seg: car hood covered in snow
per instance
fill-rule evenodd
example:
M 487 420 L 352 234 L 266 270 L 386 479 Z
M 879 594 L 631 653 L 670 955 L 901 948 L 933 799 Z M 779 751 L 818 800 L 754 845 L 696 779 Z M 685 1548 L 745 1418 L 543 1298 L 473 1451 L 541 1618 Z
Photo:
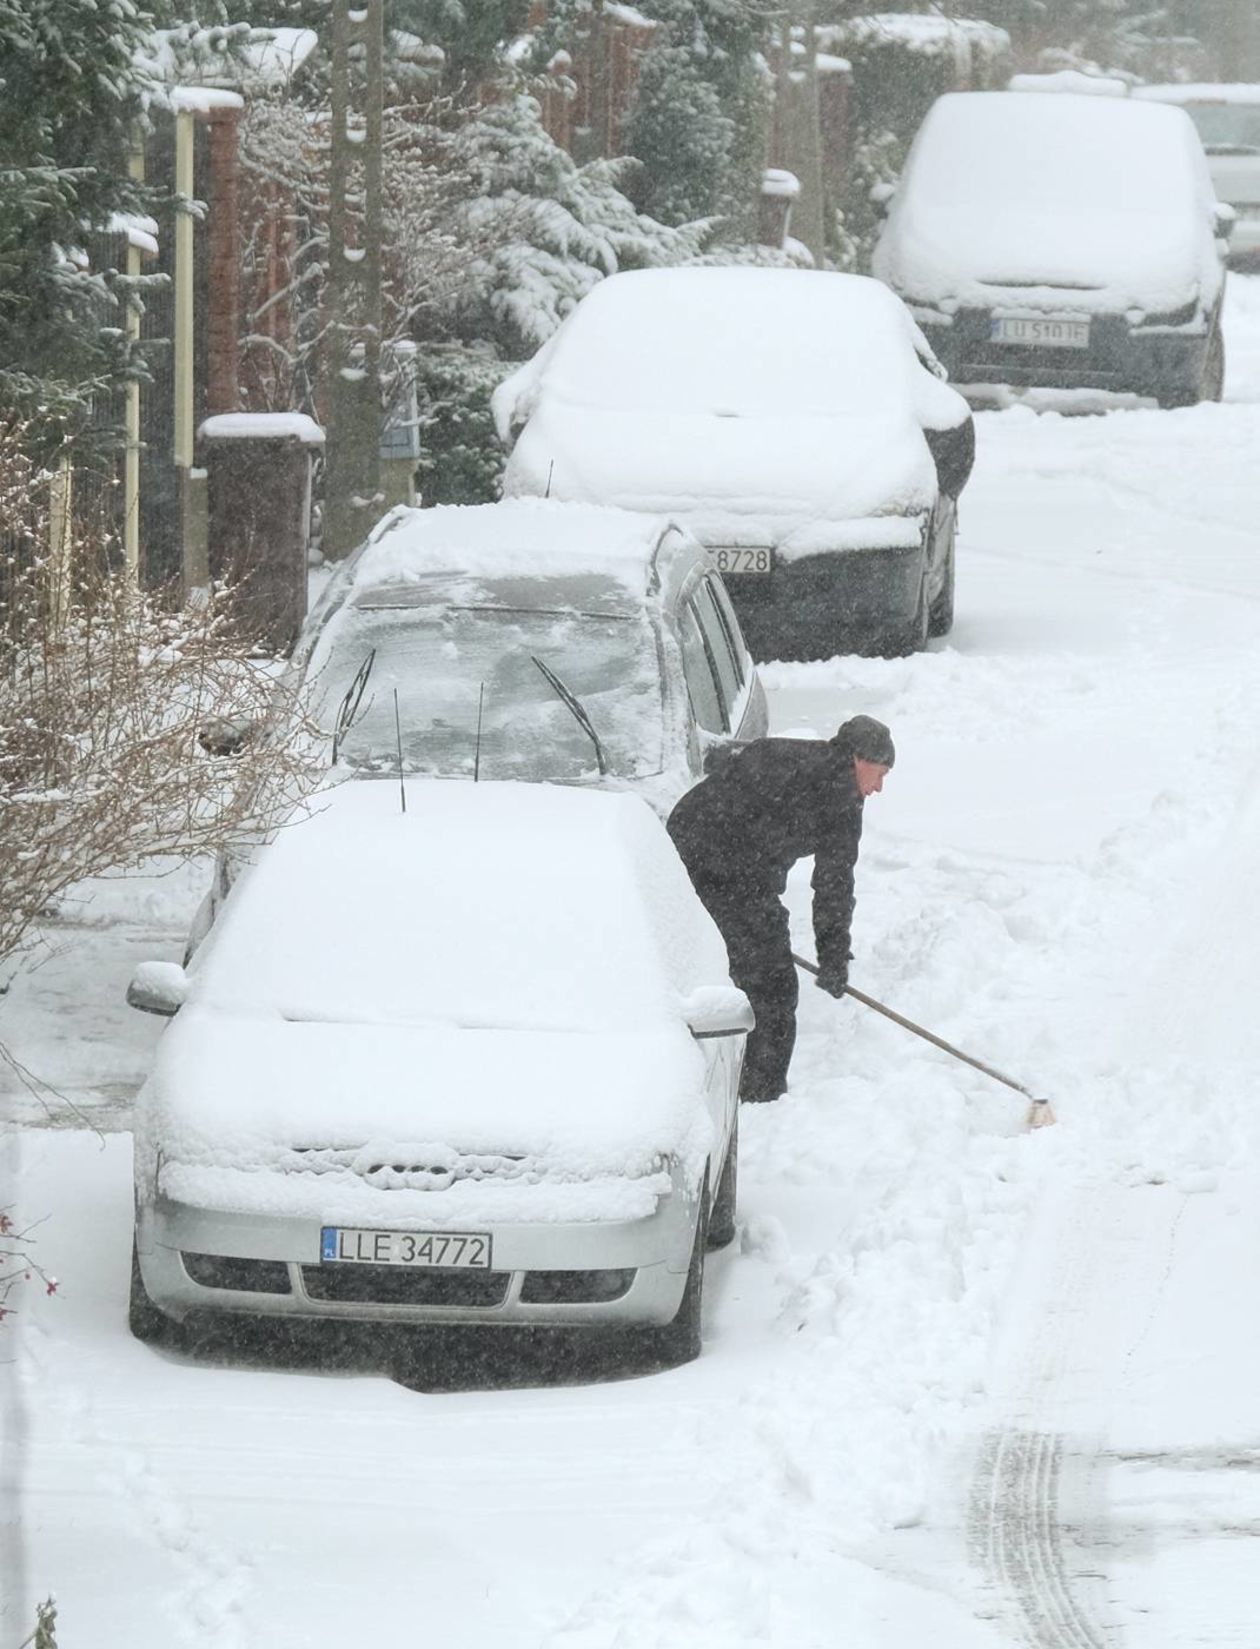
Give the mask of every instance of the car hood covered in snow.
M 1145 313 L 1174 312 L 1199 295 L 1201 271 L 1200 249 L 1187 239 L 1183 225 L 1158 213 L 1124 213 L 1066 208 L 1052 212 L 1032 205 L 995 215 L 990 207 L 941 208 L 917 205 L 906 214 L 912 225 L 890 235 L 877 263 L 881 274 L 913 302 L 953 302 L 962 307 L 1054 308 L 1055 312 L 1115 313 L 1137 308 Z
M 380 1218 L 379 1196 L 388 1192 L 390 1217 L 427 1221 L 520 1216 L 526 1203 L 530 1219 L 624 1216 L 625 1200 L 612 1182 L 626 1181 L 632 1198 L 668 1188 L 670 1159 L 696 1180 L 711 1142 L 711 1124 L 703 1099 L 704 1060 L 683 1028 L 604 1035 L 250 1020 L 189 1007 L 166 1034 L 141 1103 L 137 1129 L 138 1162 L 159 1173 L 161 1194 L 216 1209 L 343 1219 Z

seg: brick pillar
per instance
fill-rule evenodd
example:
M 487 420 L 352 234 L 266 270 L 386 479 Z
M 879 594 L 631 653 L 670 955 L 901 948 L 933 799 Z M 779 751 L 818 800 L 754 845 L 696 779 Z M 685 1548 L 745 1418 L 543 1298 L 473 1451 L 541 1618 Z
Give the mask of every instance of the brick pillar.
M 241 327 L 240 170 L 238 125 L 241 111 L 237 108 L 215 107 L 208 114 L 210 185 L 206 229 L 208 267 L 207 352 L 206 408 L 209 415 L 236 411 L 240 405 L 238 353 Z

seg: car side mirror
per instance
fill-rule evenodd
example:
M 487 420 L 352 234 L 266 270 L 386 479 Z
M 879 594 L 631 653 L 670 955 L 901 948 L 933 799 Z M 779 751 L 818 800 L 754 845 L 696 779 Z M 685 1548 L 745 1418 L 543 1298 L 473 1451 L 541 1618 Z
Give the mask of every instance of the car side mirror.
M 936 468 L 941 492 L 950 498 L 957 499 L 970 476 L 975 460 L 975 432 L 973 420 L 969 417 L 953 429 L 939 430 L 927 429 L 924 433 Z
M 127 988 L 126 999 L 128 1005 L 141 1011 L 171 1018 L 187 999 L 190 982 L 185 969 L 177 964 L 160 961 L 147 961 L 138 965 Z
M 891 182 L 878 181 L 869 190 L 868 197 L 876 212 L 882 218 L 887 218 L 890 212 L 897 193 L 897 186 Z
M 218 718 L 204 725 L 198 732 L 198 744 L 209 754 L 215 756 L 236 756 L 257 735 L 259 724 L 256 720 L 233 720 Z
M 1214 230 L 1216 237 L 1227 243 L 1237 222 L 1237 213 L 1234 207 L 1223 201 L 1218 200 L 1214 202 L 1213 213 Z
M 683 1016 L 693 1037 L 700 1038 L 726 1036 L 749 1032 L 754 1028 L 755 1020 L 751 1004 L 743 991 L 733 986 L 708 986 L 695 989 L 682 1001 Z

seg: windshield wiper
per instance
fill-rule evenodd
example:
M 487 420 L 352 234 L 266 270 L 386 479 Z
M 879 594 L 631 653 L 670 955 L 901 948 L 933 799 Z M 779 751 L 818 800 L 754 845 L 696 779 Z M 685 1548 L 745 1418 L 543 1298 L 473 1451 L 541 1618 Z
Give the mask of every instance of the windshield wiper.
M 583 705 L 562 680 L 537 656 L 531 655 L 532 661 L 590 739 L 594 747 L 599 775 L 604 776 L 608 771 L 608 764 L 601 741 Z
M 336 766 L 341 742 L 354 723 L 373 668 L 376 652 L 374 647 L 364 658 L 339 706 L 334 726 L 332 750 L 332 764 Z

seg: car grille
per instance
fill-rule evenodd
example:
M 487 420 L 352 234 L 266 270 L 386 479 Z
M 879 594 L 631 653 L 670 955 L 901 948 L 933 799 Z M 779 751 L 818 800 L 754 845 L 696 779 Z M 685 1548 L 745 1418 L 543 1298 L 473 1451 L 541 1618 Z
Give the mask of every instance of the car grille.
M 287 1294 L 292 1291 L 287 1263 L 198 1253 L 185 1251 L 181 1255 L 185 1271 L 192 1281 L 206 1288 L 273 1294 Z
M 523 1304 L 566 1304 L 607 1302 L 621 1298 L 629 1290 L 636 1274 L 633 1269 L 620 1270 L 550 1271 L 529 1272 L 525 1277 L 520 1295 Z
M 327 1266 L 303 1266 L 302 1275 L 304 1290 L 312 1300 L 329 1302 L 490 1308 L 503 1304 L 512 1273 L 508 1272 L 432 1269 L 339 1263 Z
M 443 1190 L 460 1181 L 493 1179 L 535 1182 L 543 1177 L 537 1164 L 521 1154 L 461 1154 L 441 1146 L 408 1146 L 388 1149 L 372 1146 L 354 1148 L 294 1147 L 281 1165 L 287 1172 L 360 1180 L 376 1189 Z

